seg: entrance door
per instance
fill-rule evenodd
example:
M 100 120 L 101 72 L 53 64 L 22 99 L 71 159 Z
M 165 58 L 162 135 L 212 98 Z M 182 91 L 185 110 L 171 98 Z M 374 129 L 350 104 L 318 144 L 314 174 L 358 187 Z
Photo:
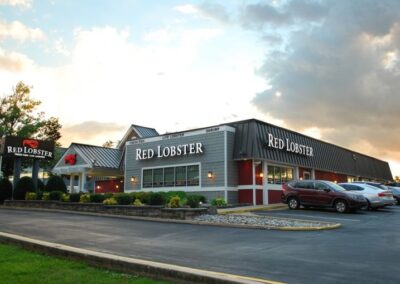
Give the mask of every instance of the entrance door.
M 310 180 L 311 178 L 311 173 L 307 171 L 304 171 L 303 174 L 303 180 Z

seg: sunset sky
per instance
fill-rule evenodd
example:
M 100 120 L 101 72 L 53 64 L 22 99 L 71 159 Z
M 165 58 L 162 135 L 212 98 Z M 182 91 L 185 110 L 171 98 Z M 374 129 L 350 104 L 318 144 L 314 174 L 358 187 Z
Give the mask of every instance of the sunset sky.
M 251 118 L 255 118 L 388 161 L 394 175 L 400 175 L 400 80 L 400 0 L 358 0 L 346 1 L 279 0 L 263 1 L 229 0 L 224 1 L 112 0 L 61 1 L 55 0 L 0 0 L 0 96 L 9 95 L 19 80 L 33 86 L 32 97 L 42 101 L 41 109 L 46 115 L 59 117 L 62 126 L 62 144 L 67 147 L 71 141 L 99 145 L 108 140 L 116 141 L 121 138 L 131 123 L 156 128 L 160 133 L 177 131 Z

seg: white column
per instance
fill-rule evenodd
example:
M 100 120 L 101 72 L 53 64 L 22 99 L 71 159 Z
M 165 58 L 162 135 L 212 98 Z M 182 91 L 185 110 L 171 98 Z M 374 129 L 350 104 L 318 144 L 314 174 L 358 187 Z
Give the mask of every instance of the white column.
M 311 179 L 315 179 L 315 169 L 311 169 Z
M 81 191 L 82 183 L 82 173 L 79 173 L 78 176 L 78 187 L 79 191 Z
M 82 185 L 81 185 L 80 189 L 83 193 L 85 191 L 85 187 L 86 181 L 87 180 L 86 177 L 86 170 L 83 170 L 82 175 Z
M 72 174 L 70 174 L 70 193 L 73 193 L 74 191 L 74 186 L 73 188 L 74 184 L 74 175 Z
M 255 207 L 256 203 L 256 175 L 255 177 L 256 169 L 256 164 L 254 160 L 253 159 L 252 168 L 253 185 L 252 187 L 253 193 L 253 204 Z
M 269 204 L 268 189 L 268 166 L 266 161 L 264 161 L 263 166 L 263 175 L 264 173 L 263 182 L 263 203 L 265 204 Z

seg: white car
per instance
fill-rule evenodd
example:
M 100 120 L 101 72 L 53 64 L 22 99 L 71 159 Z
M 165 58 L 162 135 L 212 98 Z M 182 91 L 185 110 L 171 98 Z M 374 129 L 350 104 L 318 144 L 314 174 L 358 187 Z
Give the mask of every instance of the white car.
M 387 189 L 387 190 L 383 189 L 364 183 L 340 183 L 338 184 L 347 190 L 357 192 L 363 195 L 367 199 L 368 203 L 368 209 L 375 209 L 382 208 L 386 206 L 396 205 L 396 200 L 395 200 L 391 191 Z

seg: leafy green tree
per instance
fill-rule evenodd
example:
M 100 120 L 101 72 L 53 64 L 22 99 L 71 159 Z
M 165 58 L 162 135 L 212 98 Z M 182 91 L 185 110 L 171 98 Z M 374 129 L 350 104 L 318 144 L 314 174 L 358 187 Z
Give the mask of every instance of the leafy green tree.
M 44 189 L 45 192 L 60 191 L 64 193 L 67 193 L 67 188 L 65 184 L 63 179 L 59 176 L 54 175 L 50 177 L 45 186 Z
M 44 140 L 55 140 L 56 146 L 60 145 L 56 142 L 61 138 L 60 130 L 62 126 L 59 122 L 58 118 L 52 117 L 46 119 L 43 112 L 38 112 L 37 109 L 41 102 L 30 97 L 32 86 L 27 85 L 21 81 L 14 87 L 11 95 L 0 98 L 0 137 L 5 136 L 12 136 L 12 135 L 32 138 Z M 4 158 L 2 167 L 3 175 L 7 177 L 13 173 L 12 159 Z M 47 168 L 52 168 L 52 162 L 43 161 L 42 164 Z M 29 166 L 30 164 L 24 163 L 24 166 Z
M 27 192 L 35 192 L 35 189 L 32 178 L 26 176 L 19 179 L 14 189 L 14 199 L 19 200 L 25 200 L 25 196 Z

